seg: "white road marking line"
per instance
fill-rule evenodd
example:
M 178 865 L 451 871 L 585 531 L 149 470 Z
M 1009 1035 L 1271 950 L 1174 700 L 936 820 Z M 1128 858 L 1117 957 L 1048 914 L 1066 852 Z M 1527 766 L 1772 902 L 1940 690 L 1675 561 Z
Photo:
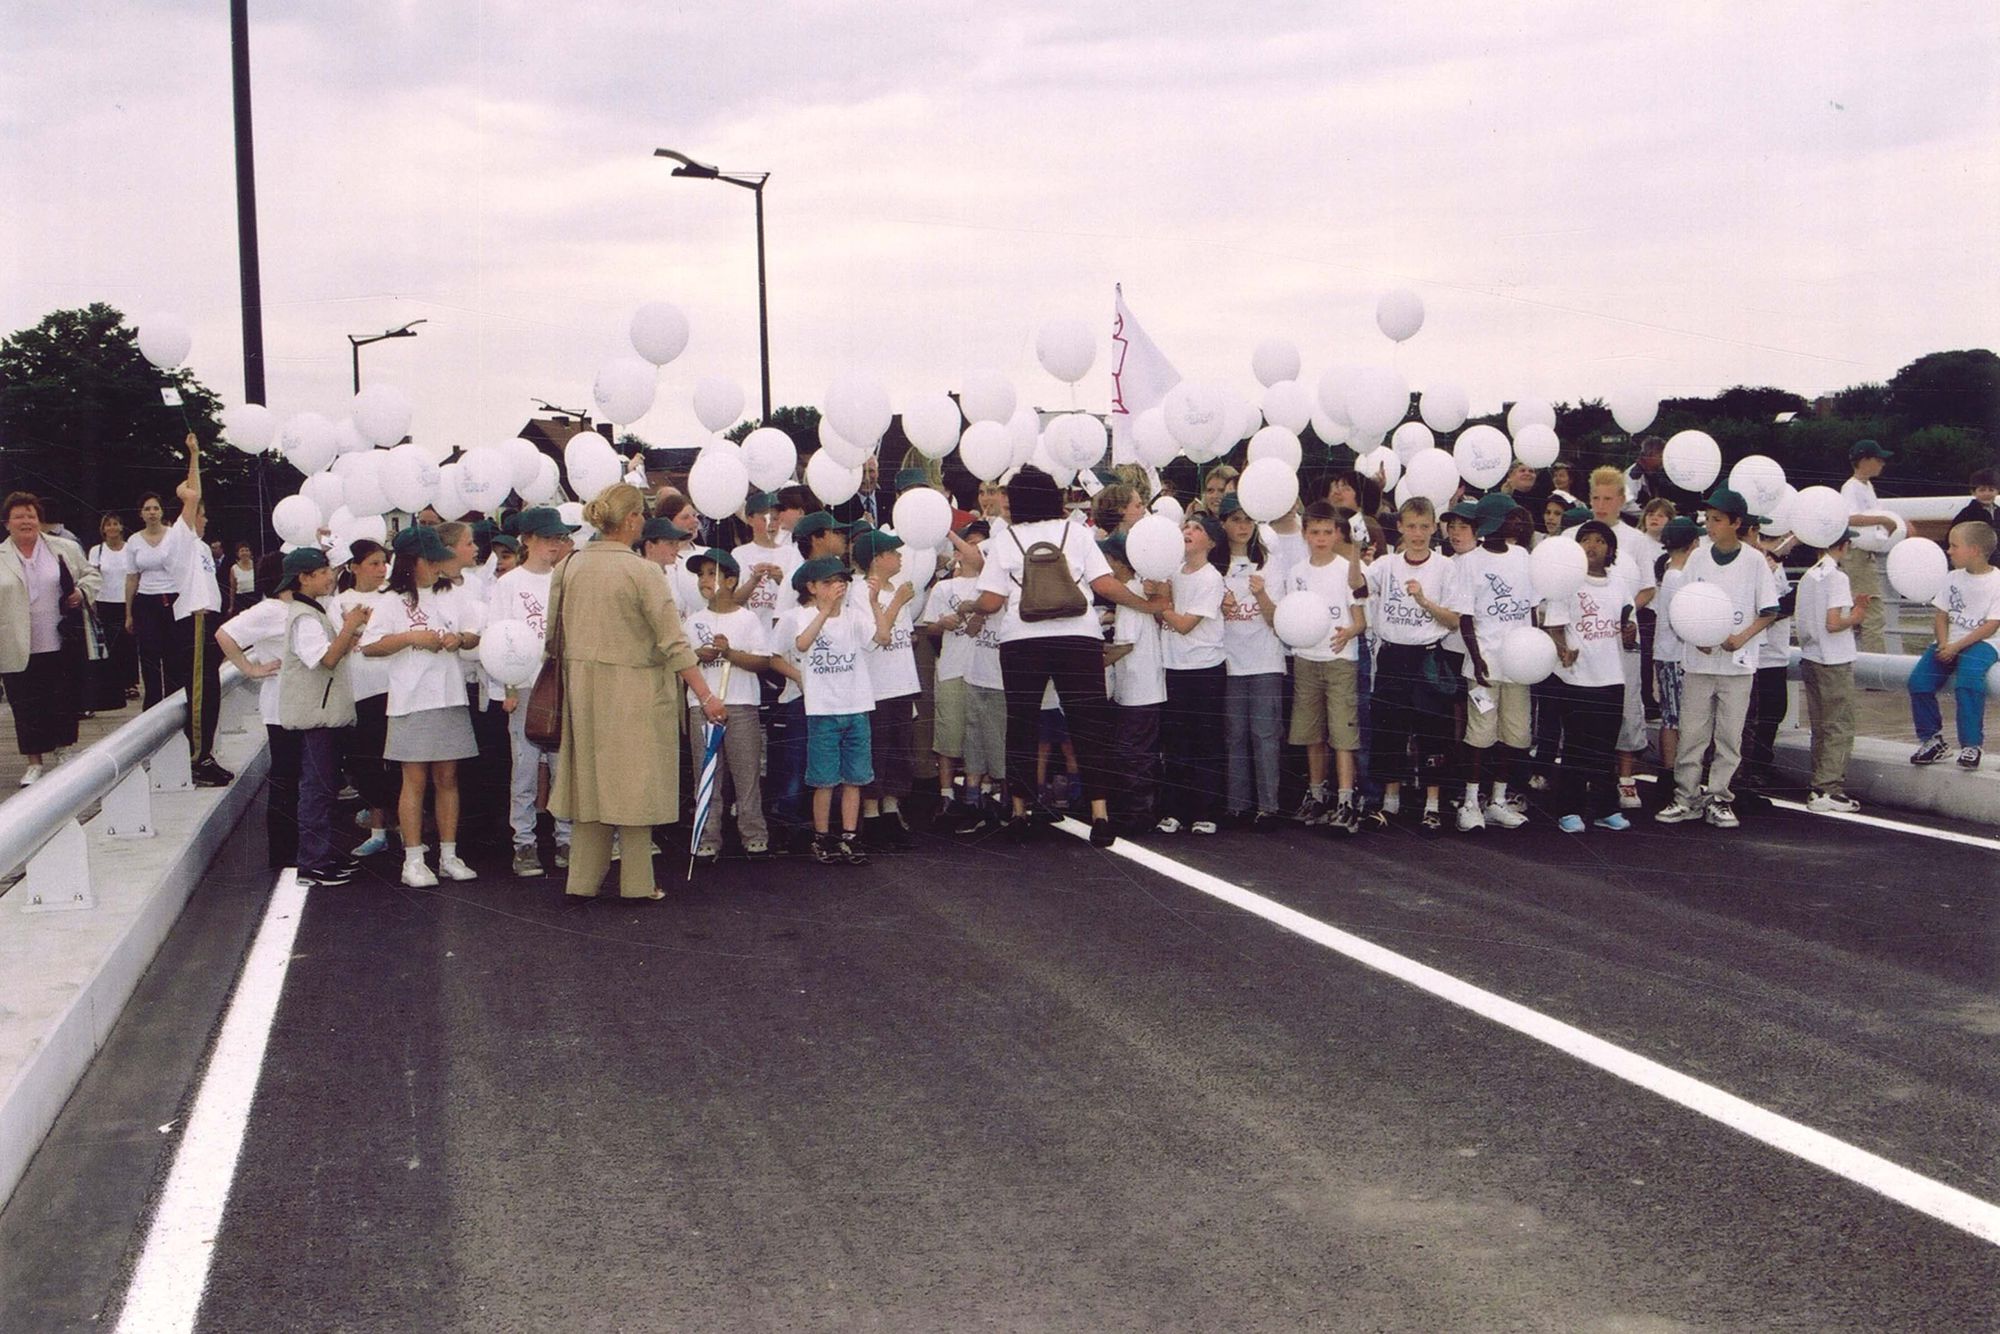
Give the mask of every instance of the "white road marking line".
M 2000 839 L 1924 827 L 1866 814 L 1839 812 L 1812 812 L 1807 805 L 1785 799 L 1771 798 L 1772 804 L 1777 807 L 1811 814 L 1817 817 L 1850 822 L 1991 850 L 2000 850 Z
M 1121 838 L 1109 852 L 1241 909 L 1358 962 L 1568 1054 L 1588 1064 L 1992 1244 L 2000 1245 L 2000 1207 L 1896 1164 L 1500 996 L 1308 916 L 1265 897 Z M 1075 837 L 1088 838 L 1088 826 L 1067 818 L 1058 826 Z
M 282 871 L 234 991 L 126 1296 L 118 1326 L 119 1334 L 173 1334 L 194 1329 L 307 894 L 293 869 Z

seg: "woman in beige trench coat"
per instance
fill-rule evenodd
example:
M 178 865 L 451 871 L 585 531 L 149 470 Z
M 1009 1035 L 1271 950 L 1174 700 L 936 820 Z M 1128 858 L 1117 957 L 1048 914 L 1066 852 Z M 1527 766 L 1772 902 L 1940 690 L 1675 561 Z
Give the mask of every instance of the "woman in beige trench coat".
M 653 881 L 651 827 L 678 819 L 679 731 L 683 683 L 713 721 L 724 722 L 727 710 L 702 677 L 661 572 L 632 548 L 644 523 L 643 492 L 623 482 L 605 489 L 585 507 L 584 517 L 599 536 L 560 565 L 551 592 L 550 625 L 560 626 L 564 677 L 562 737 L 549 799 L 550 811 L 574 822 L 566 891 L 579 899 L 595 896 L 608 869 L 614 830 L 621 831 L 620 897 L 654 899 L 664 897 Z

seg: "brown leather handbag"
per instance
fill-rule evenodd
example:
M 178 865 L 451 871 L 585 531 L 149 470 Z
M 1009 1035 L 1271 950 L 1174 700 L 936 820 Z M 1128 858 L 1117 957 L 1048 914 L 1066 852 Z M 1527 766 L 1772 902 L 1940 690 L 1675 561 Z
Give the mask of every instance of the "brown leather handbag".
M 561 744 L 564 701 L 562 613 L 561 584 L 566 560 L 557 567 L 551 587 L 547 655 L 525 704 L 524 732 L 530 743 L 545 751 L 557 751 Z

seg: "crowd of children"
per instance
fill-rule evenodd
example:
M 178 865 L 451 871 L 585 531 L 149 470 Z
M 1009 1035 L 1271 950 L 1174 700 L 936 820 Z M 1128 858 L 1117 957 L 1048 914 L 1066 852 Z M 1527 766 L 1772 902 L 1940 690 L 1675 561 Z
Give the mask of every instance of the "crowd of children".
M 1625 830 L 1642 806 L 1636 773 L 1651 754 L 1672 785 L 1654 820 L 1737 827 L 1738 788 L 1771 789 L 1793 637 L 1802 655 L 1814 810 L 1854 811 L 1844 775 L 1853 746 L 1856 638 L 1872 599 L 1852 586 L 1851 532 L 1809 560 L 1793 588 L 1781 539 L 1726 485 L 1683 515 L 1671 500 L 1634 494 L 1628 473 L 1605 467 L 1588 476 L 1585 503 L 1557 489 L 1546 507 L 1522 484 L 1437 509 L 1420 497 L 1386 508 L 1377 480 L 1341 473 L 1274 524 L 1253 520 L 1220 468 L 1181 517 L 1182 561 L 1168 578 L 1144 579 L 1133 566 L 1127 533 L 1154 509 L 1156 477 L 1131 466 L 1064 495 L 1036 469 L 976 490 L 935 556 L 866 521 L 839 524 L 802 488 L 752 495 L 736 519 L 711 525 L 678 492 L 662 491 L 637 545 L 667 581 L 691 647 L 728 716 L 698 859 L 792 853 L 847 865 L 908 847 L 913 812 L 939 831 L 974 837 L 1077 802 L 1072 775 L 1087 776 L 1096 839 L 1293 824 L 1348 837 L 1405 818 L 1427 830 L 1515 829 L 1541 818 L 1570 833 Z M 266 599 L 222 625 L 217 641 L 262 687 L 273 747 L 272 854 L 319 883 L 339 883 L 398 838 L 405 885 L 474 877 L 458 838 L 506 839 L 517 877 L 567 865 L 567 829 L 544 810 L 553 756 L 528 738 L 522 689 L 490 678 L 476 650 L 492 626 L 513 620 L 544 638 L 552 579 L 577 534 L 554 508 L 528 508 L 495 523 L 420 525 L 337 553 L 297 550 L 261 570 Z M 1922 764 L 1948 755 L 1934 693 L 1957 691 L 1958 763 L 1977 768 L 2000 603 L 1992 524 L 1968 518 L 1950 529 L 1951 575 L 1936 605 L 1936 644 L 1918 660 L 1910 684 Z M 1044 633 L 1023 610 L 1033 548 L 1069 572 L 1078 602 L 1060 615 L 1101 642 L 1080 666 L 1052 639 L 1046 660 L 1009 647 Z M 1695 584 L 1721 590 L 1731 610 L 1729 635 L 1711 649 L 1685 643 L 1672 627 L 1672 602 Z M 1574 541 L 1587 573 L 1571 595 L 1538 596 L 1532 548 Z M 1327 609 L 1325 637 L 1288 645 L 1276 631 L 1278 604 L 1301 593 Z M 1516 675 L 1521 634 L 1548 637 L 1556 665 L 1542 681 Z M 344 780 L 366 835 L 348 851 L 336 846 L 333 812 Z M 1062 499 L 1016 529 L 1011 503 L 1030 486 Z M 690 693 L 686 750 L 699 766 L 706 723 Z M 908 471 L 897 489 L 937 485 L 932 474 Z

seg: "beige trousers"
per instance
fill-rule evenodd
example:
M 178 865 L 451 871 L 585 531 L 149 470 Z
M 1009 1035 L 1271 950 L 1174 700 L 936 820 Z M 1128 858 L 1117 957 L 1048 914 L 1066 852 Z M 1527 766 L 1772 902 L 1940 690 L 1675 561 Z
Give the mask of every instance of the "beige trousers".
M 1837 794 L 1844 793 L 1844 779 L 1855 740 L 1853 664 L 1820 664 L 1808 660 L 1801 663 L 1804 691 L 1811 731 L 1812 791 Z
M 614 826 L 602 823 L 578 821 L 573 825 L 566 893 L 586 897 L 597 895 L 609 869 L 614 828 L 619 832 L 621 849 L 619 887 L 620 896 L 628 898 L 654 898 L 658 892 L 653 880 L 651 828 L 646 826 Z
M 1857 630 L 1857 647 L 1861 652 L 1879 653 L 1887 651 L 1885 637 L 1885 608 L 1880 556 L 1851 545 L 1840 561 L 1840 568 L 1848 576 L 1851 593 L 1856 596 L 1867 595 L 1871 598 L 1865 609 L 1863 619 Z

